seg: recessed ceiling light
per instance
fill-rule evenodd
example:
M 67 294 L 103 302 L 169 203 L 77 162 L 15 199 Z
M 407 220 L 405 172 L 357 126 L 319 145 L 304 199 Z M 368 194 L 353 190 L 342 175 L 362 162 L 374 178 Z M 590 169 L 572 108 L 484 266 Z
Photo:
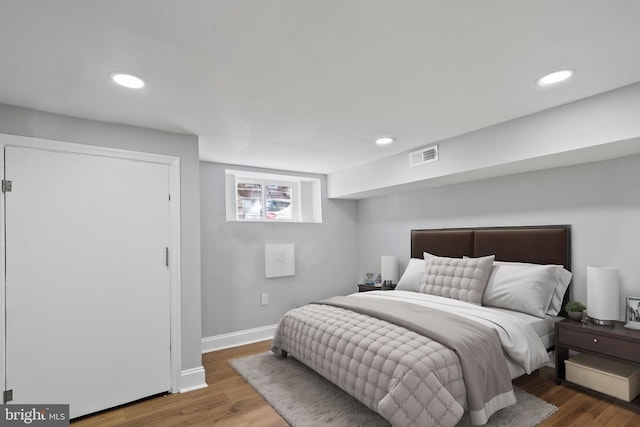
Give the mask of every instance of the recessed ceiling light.
M 141 78 L 131 74 L 118 72 L 110 74 L 111 79 L 116 83 L 126 88 L 139 89 L 145 86 L 145 82 Z
M 395 138 L 391 137 L 382 137 L 377 139 L 376 139 L 375 143 L 378 145 L 387 145 L 393 143 L 395 140 Z
M 544 76 L 537 81 L 538 86 L 546 86 L 558 83 L 565 80 L 569 79 L 573 74 L 573 70 L 565 69 L 567 70 L 562 70 L 550 73 Z

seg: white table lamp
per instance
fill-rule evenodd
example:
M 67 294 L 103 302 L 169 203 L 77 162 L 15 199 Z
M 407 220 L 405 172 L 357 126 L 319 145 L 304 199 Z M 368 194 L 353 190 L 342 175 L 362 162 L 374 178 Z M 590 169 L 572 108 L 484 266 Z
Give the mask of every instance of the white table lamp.
M 602 325 L 611 325 L 619 319 L 619 280 L 618 269 L 614 267 L 595 267 L 587 266 L 587 313 L 594 323 Z
M 383 282 L 388 281 L 392 284 L 397 284 L 399 277 L 399 273 L 398 264 L 397 260 L 395 256 L 381 256 L 381 279 Z

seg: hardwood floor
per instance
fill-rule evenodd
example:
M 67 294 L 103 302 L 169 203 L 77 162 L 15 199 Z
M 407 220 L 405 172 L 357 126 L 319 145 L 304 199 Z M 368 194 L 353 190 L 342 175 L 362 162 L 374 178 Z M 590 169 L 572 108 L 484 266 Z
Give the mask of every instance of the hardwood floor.
M 529 376 L 525 375 L 515 380 L 514 385 L 558 407 L 558 411 L 538 426 L 543 427 L 577 427 L 598 426 L 625 427 L 640 426 L 640 412 L 625 407 L 611 400 L 598 398 L 593 395 L 567 386 L 554 384 L 555 373 L 552 368 L 543 368 Z
M 73 427 L 116 426 L 149 426 L 166 427 L 170 426 L 277 427 L 289 425 L 227 364 L 229 360 L 269 350 L 269 341 L 239 347 L 203 354 L 203 365 L 206 371 L 207 388 L 187 393 L 162 396 L 118 408 L 72 422 Z M 596 426 L 629 427 L 640 425 L 640 413 L 626 408 L 609 400 L 603 400 L 569 387 L 555 385 L 553 369 L 544 368 L 530 376 L 524 376 L 514 381 L 515 385 L 555 405 L 560 409 L 539 426 L 544 427 L 579 427 Z
M 228 365 L 229 360 L 269 350 L 270 340 L 244 346 L 203 354 L 203 363 L 206 373 L 207 388 L 181 394 L 174 394 L 162 396 L 118 408 L 72 422 L 73 427 L 115 426 L 132 427 L 152 426 L 156 427 L 187 426 L 251 427 L 255 426 L 276 427 L 289 426 L 253 389 L 253 388 Z

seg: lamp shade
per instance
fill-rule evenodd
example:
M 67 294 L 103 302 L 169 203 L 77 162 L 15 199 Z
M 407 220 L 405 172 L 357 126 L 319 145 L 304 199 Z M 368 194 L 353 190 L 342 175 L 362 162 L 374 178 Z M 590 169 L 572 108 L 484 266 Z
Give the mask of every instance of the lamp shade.
M 593 267 L 589 266 L 587 269 L 587 309 L 588 315 L 594 323 L 605 325 L 613 324 L 619 317 L 619 282 L 618 269 L 614 267 Z
M 398 263 L 395 256 L 381 256 L 381 281 L 389 281 L 393 284 L 397 284 L 399 277 Z

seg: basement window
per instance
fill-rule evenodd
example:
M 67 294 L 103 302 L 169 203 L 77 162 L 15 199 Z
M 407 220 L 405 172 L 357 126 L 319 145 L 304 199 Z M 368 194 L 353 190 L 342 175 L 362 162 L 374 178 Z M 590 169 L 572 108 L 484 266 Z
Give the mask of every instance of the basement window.
M 304 222 L 321 223 L 321 203 L 320 180 L 315 178 L 234 170 L 226 170 L 226 221 L 263 222 Z

